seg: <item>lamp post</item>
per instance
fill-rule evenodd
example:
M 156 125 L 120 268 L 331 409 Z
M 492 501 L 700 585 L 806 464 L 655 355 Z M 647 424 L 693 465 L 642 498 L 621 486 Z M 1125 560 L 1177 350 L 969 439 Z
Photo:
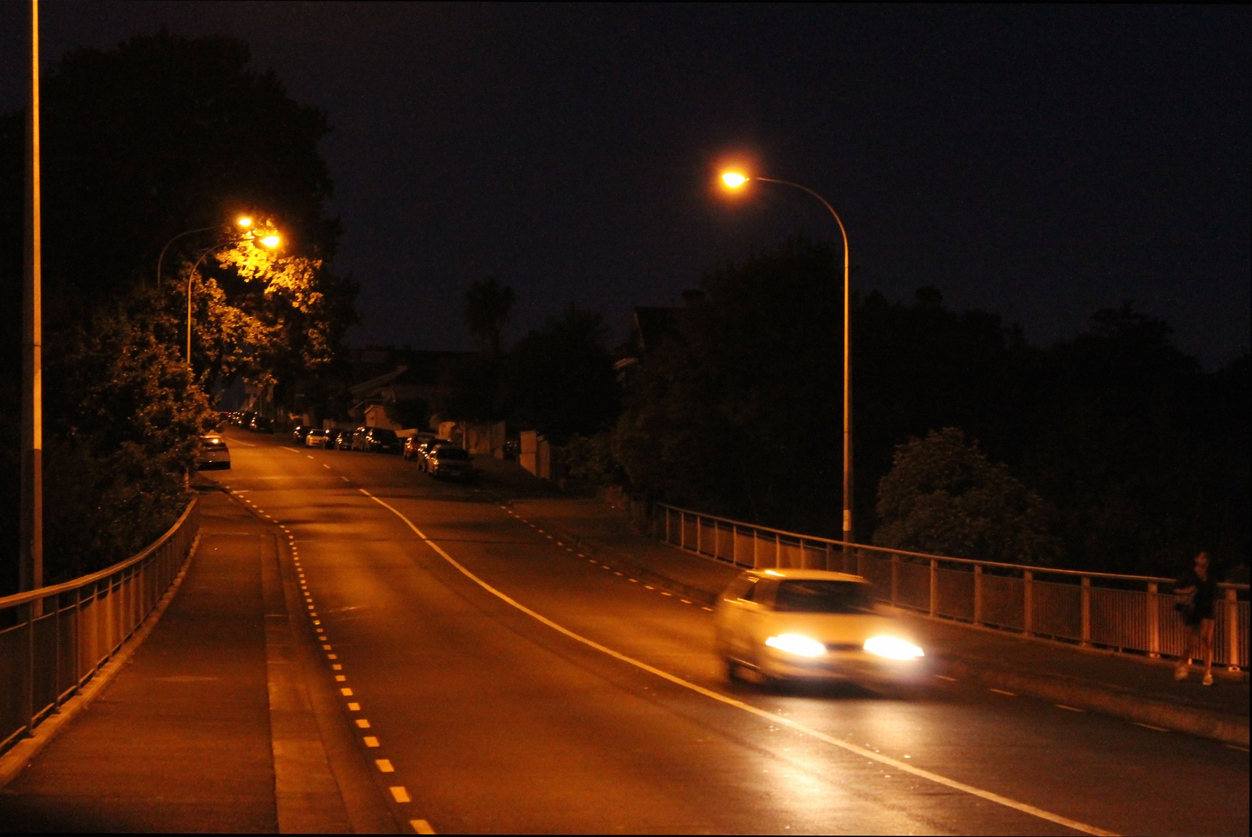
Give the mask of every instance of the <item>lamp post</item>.
M 835 219 L 841 232 L 844 253 L 843 266 L 843 300 L 844 316 L 843 325 L 844 347 L 843 380 L 843 481 L 842 540 L 850 543 L 853 539 L 852 510 L 852 473 L 853 469 L 851 439 L 852 432 L 851 423 L 850 310 L 849 253 L 846 230 L 837 212 L 821 195 L 804 185 L 784 180 L 755 176 L 749 176 L 736 172 L 727 172 L 722 175 L 722 180 L 729 189 L 741 189 L 748 181 L 758 181 L 788 186 L 802 190 L 818 200 Z
M 189 235 L 219 229 L 219 226 L 210 226 L 186 231 L 175 236 L 164 245 L 158 259 L 156 278 L 156 285 L 159 290 L 162 278 L 162 264 L 165 253 L 172 244 L 179 239 Z M 252 219 L 248 217 L 240 217 L 236 222 L 238 226 L 246 229 L 252 226 Z
M 208 254 L 218 249 L 245 241 L 258 241 L 265 246 L 272 249 L 280 243 L 280 237 L 275 234 L 271 234 L 257 240 L 255 232 L 249 232 L 243 236 L 211 246 L 202 252 L 189 273 L 187 289 L 186 361 L 190 373 L 192 365 L 191 354 L 192 315 L 192 291 L 194 279 L 199 268 Z

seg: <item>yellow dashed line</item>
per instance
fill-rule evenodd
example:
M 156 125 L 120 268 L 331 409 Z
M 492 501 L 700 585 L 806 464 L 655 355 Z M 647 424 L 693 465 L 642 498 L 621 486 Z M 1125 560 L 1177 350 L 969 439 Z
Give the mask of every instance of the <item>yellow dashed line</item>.
M 645 588 L 649 590 L 655 590 L 655 588 L 653 586 L 649 585 L 645 585 Z
M 1053 704 L 1058 708 L 1069 711 L 1081 713 L 1086 711 L 1083 709 L 1079 708 L 1061 704 Z
M 340 664 L 333 664 L 332 667 L 333 670 L 338 671 L 342 670 L 342 665 Z
M 665 591 L 661 591 L 661 595 L 669 597 L 672 597 L 672 593 Z
M 356 719 L 355 723 L 357 727 L 363 729 L 367 729 L 371 727 L 370 722 L 366 719 Z
M 329 644 L 323 644 L 322 649 L 328 651 L 332 649 L 332 646 Z
M 702 610 L 709 612 L 713 612 L 713 608 L 706 606 L 702 606 Z
M 380 746 L 377 738 L 372 736 L 366 736 L 362 738 L 365 745 L 370 748 L 376 748 Z
M 346 680 L 346 676 L 344 675 L 335 675 L 335 680 L 338 682 L 345 682 Z
M 681 602 L 689 605 L 693 603 L 689 600 L 684 599 L 680 599 Z
M 389 789 L 397 803 L 406 803 L 411 801 L 409 794 L 403 786 L 393 786 Z
M 327 658 L 331 660 L 334 660 L 338 658 L 337 655 L 332 653 L 333 654 L 327 654 Z
M 360 711 L 360 704 L 356 702 L 350 702 L 347 704 L 349 711 Z
M 435 832 L 426 820 L 415 819 L 409 821 L 416 834 L 435 834 Z
M 1006 696 L 1017 696 L 1016 694 L 1010 691 L 1002 690 L 994 688 L 987 689 L 992 692 Z
M 631 578 L 628 580 L 632 583 L 639 583 L 639 581 L 638 580 L 634 578 Z
M 341 688 L 341 694 L 346 697 L 353 696 L 353 692 L 351 688 L 346 688 Z
M 375 763 L 379 771 L 385 773 L 391 773 L 395 772 L 393 766 L 389 760 L 385 759 L 377 759 Z

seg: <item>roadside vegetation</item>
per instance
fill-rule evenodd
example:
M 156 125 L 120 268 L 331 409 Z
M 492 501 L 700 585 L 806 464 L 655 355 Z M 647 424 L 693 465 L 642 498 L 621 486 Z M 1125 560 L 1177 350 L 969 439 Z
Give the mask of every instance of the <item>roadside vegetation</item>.
M 198 435 L 215 425 L 210 396 L 238 378 L 274 386 L 276 401 L 288 398 L 293 385 L 334 367 L 354 314 L 355 284 L 329 269 L 341 228 L 325 211 L 333 184 L 316 146 L 330 129 L 323 114 L 291 100 L 273 73 L 250 70 L 247 45 L 227 37 L 184 38 L 163 32 L 131 39 L 112 50 L 79 49 L 65 55 L 42 84 L 43 278 L 45 493 L 45 582 L 52 583 L 112 564 L 152 541 L 178 516 L 188 499 L 184 476 L 193 468 Z M 0 561 L 0 592 L 15 589 L 16 573 L 25 112 L 0 116 L 0 281 L 5 299 L 0 366 Z M 277 231 L 283 243 L 271 252 L 244 238 L 239 216 L 252 218 L 252 229 Z M 188 279 L 203 254 L 192 292 L 192 355 L 189 369 L 185 355 Z M 157 261 L 167 244 L 160 281 Z

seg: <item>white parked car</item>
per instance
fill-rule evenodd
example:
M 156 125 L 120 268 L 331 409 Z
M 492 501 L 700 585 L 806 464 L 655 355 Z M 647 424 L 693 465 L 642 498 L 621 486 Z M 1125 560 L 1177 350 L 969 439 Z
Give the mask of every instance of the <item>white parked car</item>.
M 844 679 L 862 682 L 908 682 L 920 673 L 924 653 L 902 623 L 870 599 L 870 584 L 861 576 L 816 570 L 745 570 L 719 598 L 714 614 L 717 650 L 725 662 L 728 679 L 736 680 L 740 667 L 756 671 L 768 683 L 792 679 Z
M 310 447 L 326 448 L 328 440 L 328 431 L 324 429 L 311 429 L 305 437 L 305 446 Z

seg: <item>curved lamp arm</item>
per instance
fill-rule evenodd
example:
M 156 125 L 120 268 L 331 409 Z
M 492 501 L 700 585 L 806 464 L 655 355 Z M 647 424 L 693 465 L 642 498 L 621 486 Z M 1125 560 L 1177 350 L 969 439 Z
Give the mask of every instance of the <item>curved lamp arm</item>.
M 156 279 L 156 285 L 159 290 L 162 278 L 162 265 L 164 256 L 170 246 L 179 239 L 193 234 L 218 229 L 217 225 L 186 231 L 177 235 L 168 241 L 163 247 L 158 259 Z

